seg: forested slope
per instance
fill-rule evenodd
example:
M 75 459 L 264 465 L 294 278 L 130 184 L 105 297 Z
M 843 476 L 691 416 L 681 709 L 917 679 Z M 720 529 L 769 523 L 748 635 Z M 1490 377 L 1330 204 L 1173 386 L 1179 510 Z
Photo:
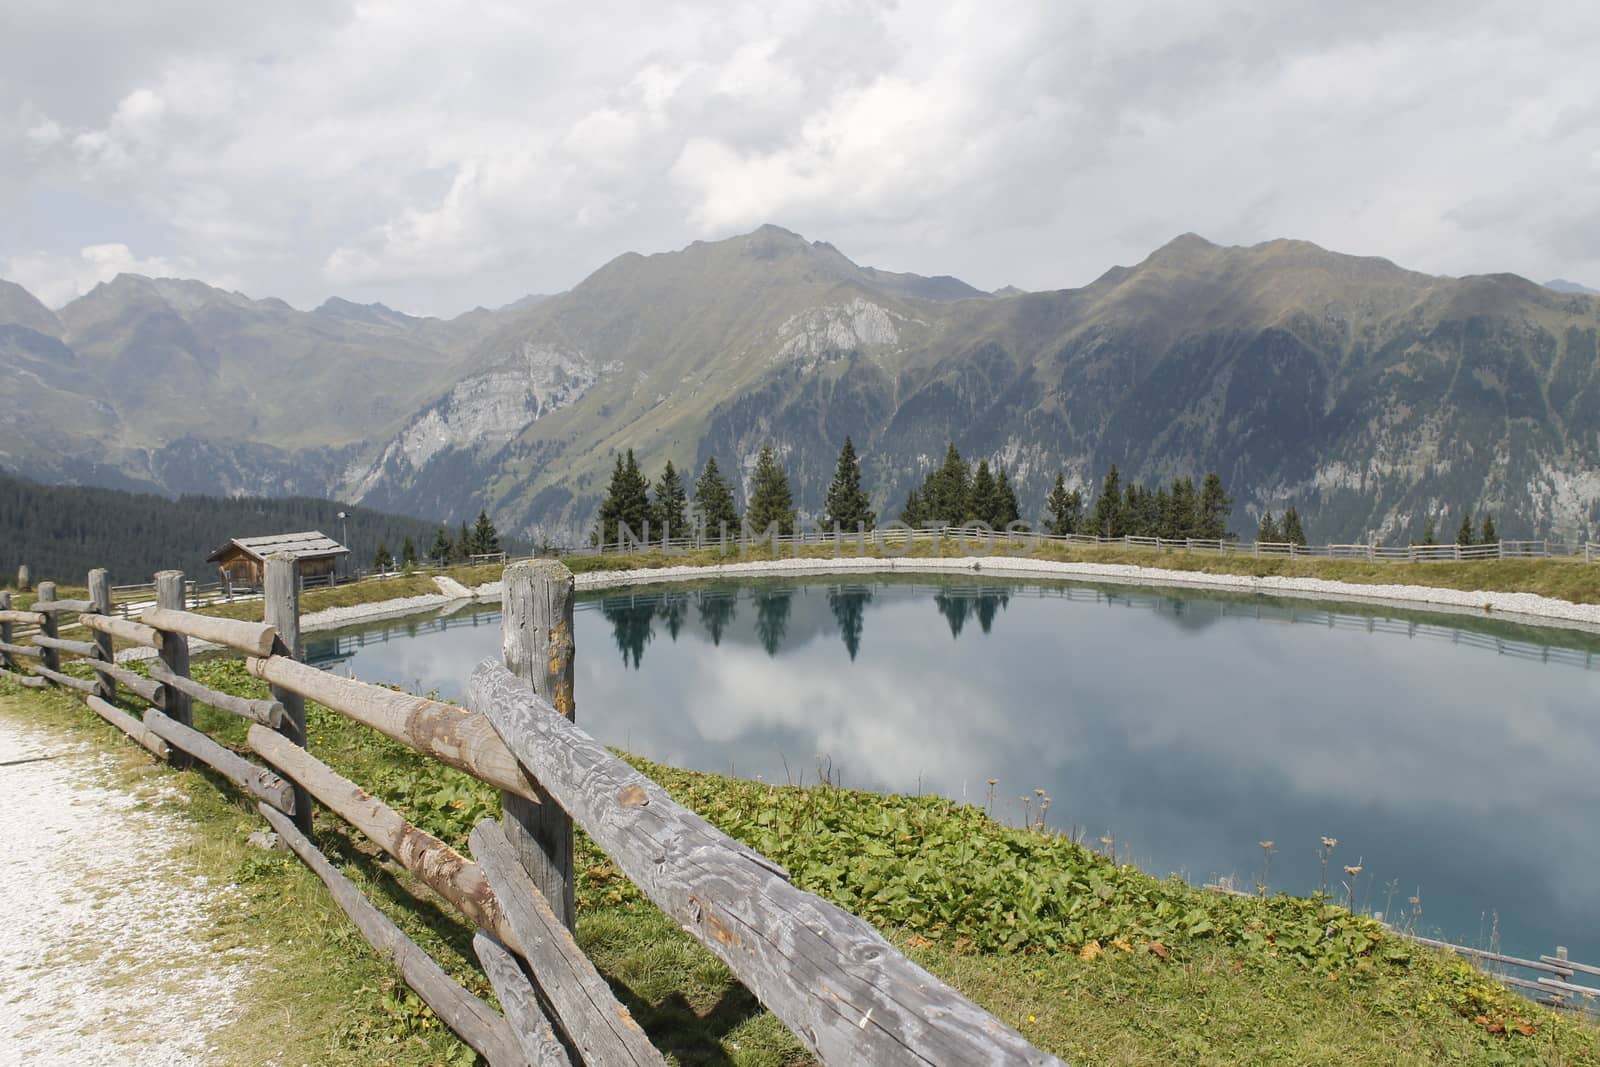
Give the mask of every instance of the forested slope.
M 322 499 L 297 497 L 275 499 L 184 496 L 175 499 L 108 489 L 42 485 L 0 472 L 0 583 L 14 583 L 18 564 L 28 564 L 34 580 L 51 579 L 81 585 L 90 567 L 108 567 L 116 584 L 144 582 L 157 570 L 173 568 L 208 581 L 216 575 L 204 558 L 230 538 L 318 529 L 340 541 L 347 527 L 353 566 L 369 567 L 380 540 L 398 557 L 405 538 L 411 536 L 419 554 L 428 552 L 437 530 L 431 523 Z M 336 517 L 341 510 L 348 513 L 344 524 Z

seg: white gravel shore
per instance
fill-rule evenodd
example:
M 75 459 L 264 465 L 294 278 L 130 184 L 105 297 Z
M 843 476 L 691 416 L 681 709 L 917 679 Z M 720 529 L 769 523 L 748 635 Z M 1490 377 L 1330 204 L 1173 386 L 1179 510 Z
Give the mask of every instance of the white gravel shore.
M 1466 591 L 1408 584 L 1363 584 L 1311 578 L 1217 574 L 1129 565 L 1081 563 L 992 555 L 937 558 L 863 558 L 755 560 L 705 566 L 685 566 L 583 573 L 575 577 L 576 588 L 581 591 L 720 578 L 892 574 L 960 574 L 1044 580 L 1074 580 L 1145 586 L 1187 588 L 1412 608 L 1452 614 L 1491 615 L 1529 624 L 1600 632 L 1600 605 L 1580 604 L 1529 593 Z M 502 583 L 490 582 L 469 590 L 451 581 L 464 595 L 429 594 L 319 611 L 302 617 L 302 634 L 411 615 L 447 606 L 499 601 Z M 118 659 L 152 657 L 149 649 L 130 649 Z M 203 642 L 190 641 L 194 653 L 212 648 Z
M 1527 593 L 1464 591 L 1406 584 L 1362 584 L 1321 579 L 1214 574 L 1128 565 L 1080 563 L 992 555 L 983 557 L 806 559 L 739 562 L 709 566 L 587 573 L 576 576 L 578 590 L 597 590 L 636 585 L 724 577 L 840 575 L 845 574 L 978 574 L 1003 578 L 1078 580 L 1152 586 L 1177 587 L 1390 605 L 1458 613 L 1491 614 L 1540 625 L 1600 630 L 1600 605 L 1581 604 Z M 498 582 L 478 589 L 478 596 L 498 595 Z

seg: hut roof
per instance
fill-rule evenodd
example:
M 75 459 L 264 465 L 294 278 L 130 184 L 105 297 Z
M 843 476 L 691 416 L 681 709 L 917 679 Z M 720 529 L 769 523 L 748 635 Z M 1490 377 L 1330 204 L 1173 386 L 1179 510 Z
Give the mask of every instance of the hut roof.
M 215 562 L 234 547 L 259 560 L 263 560 L 272 555 L 286 552 L 297 559 L 347 554 L 349 550 L 319 531 L 304 532 L 231 539 L 228 543 L 208 556 L 208 562 Z

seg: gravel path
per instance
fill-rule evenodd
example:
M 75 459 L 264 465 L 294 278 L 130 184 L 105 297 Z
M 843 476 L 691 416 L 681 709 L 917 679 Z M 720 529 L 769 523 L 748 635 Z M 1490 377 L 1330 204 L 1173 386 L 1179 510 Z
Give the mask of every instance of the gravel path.
M 229 891 L 187 871 L 178 854 L 188 835 L 143 806 L 139 794 L 110 783 L 112 757 L 88 743 L 0 714 L 0 788 L 7 800 L 0 822 L 0 845 L 11 863 L 0 883 L 0 1063 L 39 1065 L 182 1065 L 215 1062 L 208 1037 L 230 1017 L 232 1004 L 247 979 L 243 950 L 220 955 L 193 937 L 228 900 Z

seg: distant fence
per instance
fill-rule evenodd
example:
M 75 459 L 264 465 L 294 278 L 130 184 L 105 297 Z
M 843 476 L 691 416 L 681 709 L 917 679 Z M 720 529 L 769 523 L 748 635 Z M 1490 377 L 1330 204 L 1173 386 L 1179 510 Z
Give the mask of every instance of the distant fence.
M 698 530 L 689 535 L 675 535 L 670 531 L 626 531 L 616 543 L 588 544 L 560 550 L 570 556 L 629 554 L 650 548 L 680 551 L 715 549 L 730 554 L 765 544 L 775 549 L 828 546 L 872 548 L 882 552 L 923 544 L 950 544 L 958 550 L 975 545 L 1031 547 L 1042 544 L 1105 546 L 1144 549 L 1159 553 L 1209 553 L 1234 556 L 1349 559 L 1394 562 L 1463 562 L 1484 560 L 1581 557 L 1587 562 L 1600 561 L 1600 543 L 1588 542 L 1576 547 L 1546 540 L 1502 540 L 1480 544 L 1385 546 L 1377 542 L 1304 545 L 1287 542 L 1246 542 L 1234 539 L 1168 538 L 1136 536 L 1107 537 L 1089 534 L 1054 535 L 1026 529 L 995 530 L 983 524 L 972 526 L 925 526 L 914 530 L 900 523 L 870 531 L 806 529 L 799 533 L 782 535 L 744 529 L 713 532 Z
M 657 906 L 720 959 L 822 1062 L 889 1064 L 1060 1064 L 900 953 L 868 923 L 795 886 L 781 866 L 714 828 L 573 724 L 573 575 L 557 562 L 523 563 L 506 569 L 502 601 L 503 660 L 486 660 L 472 673 L 467 709 L 330 674 L 299 661 L 299 589 L 289 557 L 274 557 L 265 564 L 263 624 L 192 613 L 181 573 L 163 571 L 152 584 L 155 603 L 133 620 L 115 615 L 105 570 L 90 572 L 87 600 L 58 600 L 53 582 L 41 582 L 30 611 L 12 610 L 9 594 L 0 593 L 0 671 L 28 687 L 62 686 L 158 758 L 177 764 L 204 763 L 257 800 L 259 811 L 290 849 L 325 883 L 336 902 L 443 1022 L 492 1064 L 665 1064 L 574 939 L 573 825 L 580 825 Z M 501 790 L 503 819 L 485 819 L 472 830 L 468 859 L 307 752 L 305 700 L 311 700 Z M 473 945 L 504 1015 L 458 984 L 330 863 L 309 837 L 312 798 L 353 825 L 479 929 Z M 271 699 L 248 699 L 209 688 L 189 676 L 189 640 L 203 640 L 244 655 L 248 672 L 270 685 Z M 193 728 L 195 701 L 249 720 L 248 758 Z M 114 662 L 113 640 L 157 650 L 148 678 Z M 56 635 L 60 622 L 73 615 L 93 640 L 71 642 Z M 60 655 L 75 656 L 95 674 L 92 680 L 61 671 Z M 116 705 L 120 685 L 146 705 L 138 717 Z M 18 624 L 38 627 L 30 642 L 13 641 Z

